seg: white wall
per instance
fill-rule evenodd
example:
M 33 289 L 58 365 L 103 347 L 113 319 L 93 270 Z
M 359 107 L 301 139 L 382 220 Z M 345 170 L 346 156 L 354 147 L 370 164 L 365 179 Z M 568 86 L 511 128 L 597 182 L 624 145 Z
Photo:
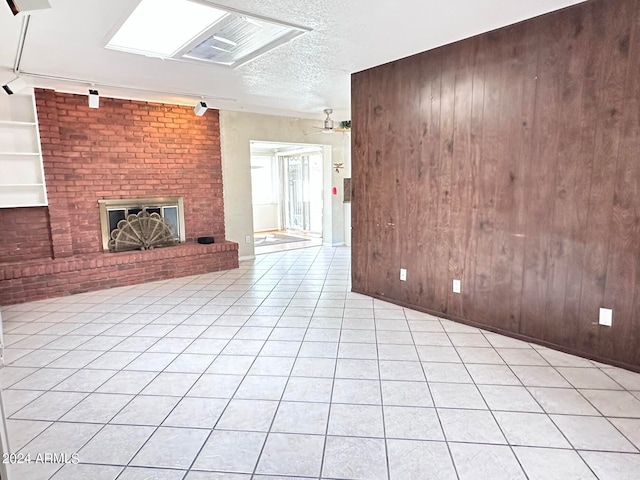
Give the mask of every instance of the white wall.
M 253 226 L 255 232 L 270 230 L 277 230 L 279 227 L 279 206 L 276 202 L 271 204 L 253 204 Z
M 251 193 L 250 141 L 286 142 L 324 145 L 332 148 L 323 147 L 325 163 L 324 167 L 325 179 L 323 226 L 323 240 L 326 244 L 343 245 L 345 241 L 345 224 L 342 186 L 346 168 L 336 174 L 333 163 L 342 163 L 345 167 L 350 165 L 349 144 L 351 135 L 342 133 L 322 134 L 317 130 L 322 124 L 321 120 L 316 121 L 303 119 L 240 112 L 220 111 L 220 119 L 226 238 L 240 244 L 239 257 L 254 256 L 253 236 L 254 226 Z M 339 195 L 331 196 L 331 189 L 335 185 Z M 247 236 L 251 237 L 251 243 L 244 243 Z

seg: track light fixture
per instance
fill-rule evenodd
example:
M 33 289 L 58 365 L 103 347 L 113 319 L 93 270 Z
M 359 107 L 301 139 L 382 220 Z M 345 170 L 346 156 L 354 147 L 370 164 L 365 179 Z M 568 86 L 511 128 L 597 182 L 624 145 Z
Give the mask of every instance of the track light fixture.
M 28 12 L 36 10 L 46 9 L 50 9 L 51 6 L 48 0 L 6 0 L 9 7 L 14 16 L 22 12 Z
M 18 77 L 13 80 L 2 86 L 2 88 L 7 95 L 12 95 L 27 87 L 27 84 L 22 78 Z
M 194 110 L 196 116 L 203 116 L 206 112 L 208 108 L 207 104 L 202 100 L 195 105 Z
M 89 108 L 98 109 L 99 107 L 99 99 L 100 99 L 98 90 L 94 89 L 90 89 L 89 92 L 88 100 L 89 104 Z

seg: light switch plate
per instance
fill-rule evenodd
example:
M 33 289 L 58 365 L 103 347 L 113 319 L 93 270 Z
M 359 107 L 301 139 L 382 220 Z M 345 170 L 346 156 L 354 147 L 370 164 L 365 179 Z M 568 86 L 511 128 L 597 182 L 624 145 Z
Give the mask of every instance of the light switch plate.
M 251 236 L 249 235 L 248 234 L 245 238 L 245 243 L 250 244 L 251 242 Z
M 400 280 L 402 281 L 406 281 L 407 279 L 407 270 L 402 268 L 400 270 Z
M 461 281 L 458 279 L 454 279 L 453 282 L 453 292 L 458 294 L 461 293 Z
M 602 308 L 600 308 L 599 315 L 599 324 L 605 326 L 611 327 L 612 325 L 612 309 Z

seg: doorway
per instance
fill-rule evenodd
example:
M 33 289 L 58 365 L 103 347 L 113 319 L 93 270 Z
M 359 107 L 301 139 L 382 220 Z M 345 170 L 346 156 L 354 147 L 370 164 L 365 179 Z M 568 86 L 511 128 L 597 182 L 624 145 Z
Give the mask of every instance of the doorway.
M 254 218 L 254 238 L 256 254 L 322 245 L 323 232 L 323 151 L 321 145 L 291 144 L 264 142 L 251 142 L 251 161 L 252 191 Z
M 283 196 L 285 200 L 281 206 L 283 210 L 284 226 L 286 230 L 302 232 L 322 236 L 322 213 L 323 201 L 322 196 L 323 192 L 322 185 L 322 153 L 318 152 L 300 156 L 285 156 L 281 157 Z

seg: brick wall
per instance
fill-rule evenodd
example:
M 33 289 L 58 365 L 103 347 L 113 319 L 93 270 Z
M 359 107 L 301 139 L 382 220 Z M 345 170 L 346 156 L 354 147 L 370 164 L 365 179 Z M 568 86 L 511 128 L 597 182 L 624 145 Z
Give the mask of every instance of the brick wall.
M 0 209 L 0 263 L 15 262 L 45 258 L 51 258 L 52 250 L 47 209 L 43 207 Z
M 237 244 L 225 241 L 219 121 L 218 111 L 210 110 L 202 117 L 195 116 L 191 107 L 102 98 L 99 109 L 89 109 L 86 96 L 60 93 L 48 90 L 36 90 L 36 101 L 49 205 L 47 209 L 0 209 L 0 222 L 9 226 L 6 232 L 0 233 L 0 305 L 96 289 L 237 267 Z M 165 197 L 184 197 L 186 245 L 152 251 L 116 254 L 102 252 L 101 232 L 98 199 Z M 215 236 L 216 246 L 202 246 L 193 243 L 198 236 Z M 30 218 L 36 227 L 32 230 L 25 218 Z M 116 262 L 126 262 L 126 269 Z
M 48 90 L 37 90 L 36 98 L 54 245 L 56 256 L 90 253 L 102 250 L 98 199 L 179 196 L 184 196 L 186 237 L 188 242 L 200 236 L 215 236 L 217 241 L 224 239 L 224 227 L 219 118 L 217 110 L 209 110 L 204 117 L 195 116 L 191 107 L 102 98 L 99 109 L 89 109 L 86 96 L 59 93 Z
M 197 275 L 215 271 L 237 268 L 238 264 L 237 243 L 223 242 L 209 245 L 188 244 L 145 251 L 135 251 L 106 254 L 102 253 L 61 258 L 0 265 L 0 306 L 96 290 L 184 276 Z

